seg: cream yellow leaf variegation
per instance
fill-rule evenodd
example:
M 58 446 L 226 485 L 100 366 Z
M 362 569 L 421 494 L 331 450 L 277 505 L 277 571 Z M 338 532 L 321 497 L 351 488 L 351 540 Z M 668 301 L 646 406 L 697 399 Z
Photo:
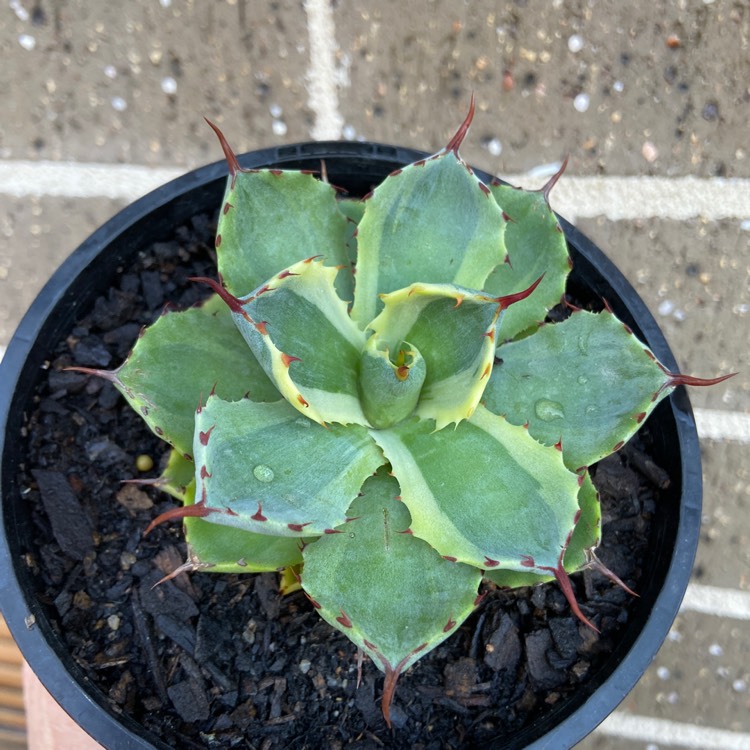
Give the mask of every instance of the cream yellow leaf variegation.
M 360 404 L 358 390 L 359 359 L 366 340 L 365 334 L 355 325 L 349 316 L 346 304 L 339 297 L 334 286 L 338 269 L 327 266 L 321 258 L 308 258 L 285 269 L 247 296 L 236 298 L 215 282 L 206 280 L 223 298 L 232 311 L 236 325 L 263 369 L 289 403 L 304 415 L 320 423 L 368 424 Z
M 497 319 L 501 311 L 498 302 L 482 294 L 450 284 L 414 284 L 406 288 L 382 296 L 384 307 L 380 314 L 369 324 L 368 329 L 392 353 L 404 347 L 416 349 L 424 360 L 426 372 L 415 414 L 424 419 L 434 419 L 438 431 L 450 423 L 456 423 L 471 416 L 481 397 L 492 370 L 495 349 L 494 334 Z

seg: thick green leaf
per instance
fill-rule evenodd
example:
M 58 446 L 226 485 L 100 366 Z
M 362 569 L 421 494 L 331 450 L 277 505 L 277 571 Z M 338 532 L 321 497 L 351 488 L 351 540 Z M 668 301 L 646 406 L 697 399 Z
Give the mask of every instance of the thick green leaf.
M 588 471 L 582 477 L 578 499 L 579 503 L 580 516 L 571 539 L 567 547 L 564 559 L 564 566 L 567 571 L 572 572 L 579 570 L 588 562 L 588 550 L 595 549 L 601 542 L 601 505 L 598 494 Z
M 324 265 L 320 260 L 308 259 L 290 267 L 266 283 L 252 294 L 242 299 L 228 298 L 236 324 L 263 368 L 289 403 L 305 415 L 321 423 L 329 422 L 367 424 L 359 402 L 358 377 L 360 356 L 366 340 L 364 334 L 349 317 L 346 305 L 337 295 L 333 285 L 337 270 Z
M 438 430 L 453 422 L 459 422 L 472 414 L 481 397 L 491 372 L 495 354 L 494 329 L 501 309 L 498 302 L 474 291 L 448 284 L 415 284 L 383 296 L 384 310 L 367 326 L 389 351 L 396 352 L 404 341 L 419 351 L 426 365 L 426 374 L 416 414 L 424 419 L 435 419 Z
M 159 478 L 154 483 L 161 490 L 184 503 L 186 499 L 190 494 L 194 495 L 194 488 L 195 470 L 192 460 L 187 460 L 183 454 L 173 448 L 169 453 L 167 463 Z
M 377 295 L 392 292 L 418 282 L 439 284 L 452 283 L 474 289 L 481 289 L 491 271 L 504 260 L 506 253 L 503 237 L 505 225 L 501 211 L 488 189 L 452 151 L 444 151 L 428 159 L 408 166 L 386 178 L 367 201 L 357 235 L 358 255 L 352 316 L 362 328 L 366 326 L 381 308 Z
M 212 523 L 204 518 L 194 517 L 185 517 L 184 522 L 186 540 L 188 544 L 188 562 L 195 570 L 205 570 L 217 573 L 249 573 L 281 570 L 285 567 L 302 563 L 301 539 L 286 536 L 282 537 L 256 533 L 242 529 Z M 194 505 L 194 484 L 185 501 L 185 505 Z
M 346 244 L 347 220 L 339 210 L 334 188 L 309 174 L 279 170 L 239 171 L 229 180 L 219 221 L 216 240 L 219 271 L 226 286 L 235 296 L 244 296 L 286 268 L 310 256 L 324 255 L 332 266 L 346 265 L 336 285 L 344 299 L 351 300 L 352 279 L 348 264 Z
M 188 550 L 186 566 L 194 570 L 206 570 L 223 573 L 239 573 L 275 571 L 301 562 L 300 540 L 292 537 L 278 537 L 259 534 L 208 522 L 203 518 L 186 516 L 183 520 Z M 154 484 L 189 507 L 195 504 L 195 472 L 193 464 L 172 448 L 167 465 L 159 478 Z
M 110 378 L 134 409 L 140 413 L 153 431 L 183 454 L 192 455 L 195 408 L 213 390 L 224 399 L 235 400 L 247 396 L 258 401 L 276 401 L 280 395 L 243 341 L 232 320 L 232 316 L 218 297 L 213 296 L 201 306 L 178 312 L 167 312 L 143 332 L 126 361 L 114 373 L 98 373 Z
M 290 537 L 272 536 L 212 523 L 202 518 L 189 518 L 185 518 L 185 533 L 188 544 L 188 559 L 194 568 L 217 573 L 251 573 L 273 571 L 280 571 L 287 567 L 301 562 L 300 540 Z
M 371 657 L 376 666 L 390 677 L 394 684 L 399 674 L 453 633 L 473 610 L 481 575 L 480 571 L 472 567 L 445 560 L 426 543 L 406 532 L 410 525 L 409 511 L 399 499 L 399 484 L 382 472 L 367 481 L 348 512 L 352 520 L 336 528 L 339 533 L 324 536 L 304 548 L 303 587 L 324 619 L 343 633 Z M 388 698 L 384 695 L 384 710 L 386 714 Z
M 578 508 L 578 477 L 565 468 L 559 451 L 539 445 L 523 427 L 516 427 L 479 405 L 470 420 L 459 423 L 455 430 L 434 431 L 434 423 L 428 420 L 408 420 L 392 428 L 371 433 L 388 459 L 401 486 L 403 500 L 411 512 L 413 533 L 431 544 L 440 554 L 484 569 L 501 568 L 523 571 L 531 567 L 557 567 L 559 556 L 573 527 Z
M 527 287 L 539 277 L 544 276 L 534 294 L 512 306 L 504 315 L 498 334 L 498 343 L 505 339 L 513 338 L 527 329 L 542 322 L 549 310 L 560 302 L 565 290 L 566 280 L 571 266 L 564 234 L 542 191 L 527 191 L 505 185 L 492 184 L 490 188 L 498 204 L 510 218 L 506 226 L 505 243 L 508 250 L 508 262 L 498 266 L 489 277 L 484 288 L 487 293 L 493 296 L 505 295 Z
M 503 364 L 496 365 L 484 394 L 486 405 L 492 412 L 503 415 L 514 425 L 528 424 L 530 435 L 547 445 L 561 444 L 565 464 L 573 470 L 590 465 L 616 450 L 636 432 L 645 418 L 671 390 L 670 377 L 655 360 L 654 355 L 610 312 L 595 314 L 579 310 L 562 323 L 543 326 L 531 337 L 504 345 L 497 350 Z
M 578 498 L 580 517 L 564 554 L 563 563 L 564 570 L 571 573 L 581 570 L 589 561 L 587 551 L 594 549 L 599 545 L 601 537 L 601 507 L 598 495 L 588 472 L 582 478 Z M 506 570 L 487 570 L 485 577 L 503 587 L 514 588 L 522 586 L 531 586 L 556 579 L 554 575 Z
M 196 415 L 195 456 L 197 490 L 206 520 L 259 533 L 287 536 L 312 536 L 324 533 L 345 520 L 347 508 L 359 491 L 364 480 L 385 462 L 382 454 L 365 429 L 356 425 L 324 427 L 301 415 L 285 401 L 268 404 L 259 404 L 246 400 L 230 403 L 212 396 Z
M 426 375 L 426 364 L 419 351 L 408 342 L 404 342 L 393 351 L 377 335 L 373 335 L 368 341 L 363 352 L 360 367 L 360 397 L 363 410 L 372 427 L 379 429 L 389 427 L 410 416 L 416 407 Z
M 357 240 L 358 225 L 364 214 L 366 203 L 359 199 L 339 199 L 338 206 L 343 215 L 347 218 L 347 223 L 345 235 L 345 242 L 347 250 L 347 256 L 352 269 L 356 267 L 358 249 Z

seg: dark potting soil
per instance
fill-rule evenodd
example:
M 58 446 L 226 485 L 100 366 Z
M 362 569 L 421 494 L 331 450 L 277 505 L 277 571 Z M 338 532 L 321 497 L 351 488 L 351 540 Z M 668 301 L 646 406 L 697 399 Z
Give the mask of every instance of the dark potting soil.
M 528 724 L 583 685 L 613 649 L 634 599 L 605 577 L 591 569 L 572 578 L 581 610 L 602 631 L 596 634 L 574 618 L 557 584 L 507 591 L 491 587 L 475 613 L 453 635 L 401 677 L 391 712 L 394 731 L 387 730 L 379 708 L 382 674 L 366 660 L 358 688 L 355 645 L 320 619 L 302 593 L 280 597 L 277 574 L 242 575 L 180 574 L 173 580 L 153 586 L 186 558 L 179 524 L 162 525 L 144 539 L 143 532 L 150 520 L 175 502 L 154 488 L 120 483 L 136 475 L 135 458 L 145 453 L 158 462 L 167 450 L 108 382 L 62 369 L 70 364 L 113 369 L 126 357 L 142 325 L 152 322 L 168 302 L 184 308 L 206 294 L 204 288 L 188 281 L 188 276 L 215 276 L 212 219 L 198 215 L 170 241 L 157 243 L 131 267 L 120 269 L 115 285 L 89 309 L 53 354 L 37 389 L 38 401 L 24 431 L 26 461 L 19 482 L 33 508 L 37 546 L 30 552 L 40 597 L 78 664 L 118 712 L 125 712 L 175 748 L 482 748 Z M 652 515 L 664 477 L 647 456 L 648 426 L 623 451 L 599 463 L 593 473 L 603 503 L 603 538 L 599 559 L 636 591 Z

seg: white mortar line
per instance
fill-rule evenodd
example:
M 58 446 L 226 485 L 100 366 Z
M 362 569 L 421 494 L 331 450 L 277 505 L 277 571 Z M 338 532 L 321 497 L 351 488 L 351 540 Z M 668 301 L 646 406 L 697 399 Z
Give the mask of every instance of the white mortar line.
M 304 5 L 307 16 L 310 53 L 310 66 L 308 70 L 308 104 L 315 114 L 315 122 L 310 135 L 316 140 L 336 140 L 340 138 L 344 121 L 339 111 L 338 98 L 338 78 L 336 62 L 336 50 L 334 18 L 330 0 L 305 0 Z
M 689 611 L 721 617 L 744 620 L 750 620 L 750 592 L 734 589 L 691 583 L 688 587 L 681 605 L 681 611 Z
M 734 441 L 750 445 L 750 414 L 741 412 L 696 408 L 694 412 L 698 433 L 701 439 L 712 440 L 725 440 Z
M 185 169 L 165 168 L 156 168 L 140 165 L 39 161 L 0 161 L 0 193 L 16 197 L 25 197 L 30 195 L 78 198 L 94 198 L 99 197 L 132 201 L 184 173 Z
M 733 219 L 750 219 L 750 179 L 631 177 L 564 177 L 552 191 L 553 208 L 568 219 L 602 216 L 610 220 L 657 218 L 677 220 L 700 216 L 708 220 Z M 184 173 L 185 169 L 137 165 L 11 160 L 0 160 L 0 193 L 17 197 L 44 195 L 79 198 L 105 197 L 130 201 Z M 324 93 L 316 97 L 316 138 L 339 138 L 343 120 L 337 109 L 335 72 L 325 68 L 326 72 L 315 72 L 316 84 Z M 517 175 L 507 178 L 511 183 L 531 187 L 537 186 L 540 180 Z M 307 0 L 310 7 L 322 4 L 328 9 L 326 0 Z M 330 37 L 326 43 L 330 49 L 332 41 Z M 323 54 L 313 56 L 319 62 Z
M 622 711 L 617 711 L 610 715 L 595 731 L 596 733 L 636 742 L 657 743 L 663 747 L 674 746 L 699 750 L 747 750 L 750 746 L 750 733 L 732 731 L 683 723 L 640 715 L 629 714 Z
M 612 221 L 654 218 L 682 220 L 700 216 L 710 220 L 750 218 L 750 179 L 722 178 L 627 176 L 586 176 L 580 177 L 564 175 L 553 189 L 551 195 L 551 205 L 560 214 L 571 221 L 583 218 L 603 216 Z M 545 180 L 523 175 L 505 177 L 509 183 L 527 188 L 539 187 Z

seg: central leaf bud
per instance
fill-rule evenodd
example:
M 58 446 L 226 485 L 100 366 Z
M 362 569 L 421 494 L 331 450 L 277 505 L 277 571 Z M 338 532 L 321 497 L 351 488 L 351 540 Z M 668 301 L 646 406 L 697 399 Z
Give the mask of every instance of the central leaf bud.
M 426 364 L 419 351 L 406 342 L 402 342 L 393 353 L 389 352 L 387 344 L 375 333 L 367 340 L 360 362 L 359 390 L 360 400 L 365 417 L 375 429 L 384 429 L 396 424 L 411 415 L 417 405 L 426 374 Z

